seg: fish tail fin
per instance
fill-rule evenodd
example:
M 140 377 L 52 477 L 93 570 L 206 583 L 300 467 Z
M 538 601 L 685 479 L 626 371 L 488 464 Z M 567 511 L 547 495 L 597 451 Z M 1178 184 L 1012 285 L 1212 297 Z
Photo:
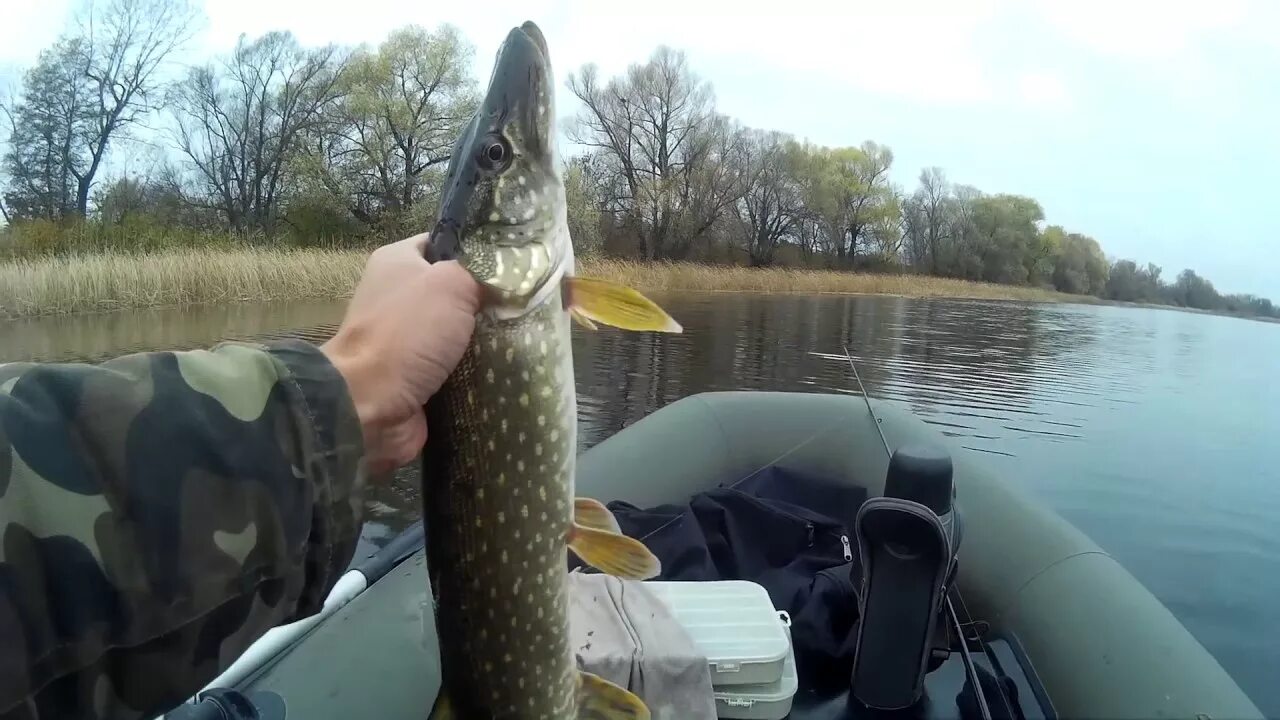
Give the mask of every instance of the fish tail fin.
M 578 711 L 577 720 L 650 720 L 650 712 L 641 699 L 629 691 L 599 676 L 580 670 L 578 677 L 577 702 Z
M 639 541 L 614 531 L 586 526 L 575 521 L 569 533 L 568 545 L 585 563 L 607 574 L 626 579 L 644 580 L 657 576 L 661 570 L 660 561 L 650 550 Z
M 605 280 L 579 277 L 566 277 L 563 282 L 564 305 L 578 321 L 596 322 L 626 330 L 680 333 L 683 328 L 657 304 L 632 288 Z

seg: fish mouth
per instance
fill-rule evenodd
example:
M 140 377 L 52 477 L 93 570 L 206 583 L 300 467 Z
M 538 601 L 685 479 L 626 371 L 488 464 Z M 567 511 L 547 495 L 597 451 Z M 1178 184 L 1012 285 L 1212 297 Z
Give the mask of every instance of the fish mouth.
M 547 224 L 531 223 L 530 208 L 536 205 L 541 211 L 546 200 L 529 192 L 548 192 L 559 179 L 554 166 L 554 123 L 552 75 L 546 38 L 535 22 L 527 21 L 509 31 L 498 52 L 486 92 L 477 111 L 459 137 L 451 156 L 438 216 L 425 252 L 429 261 L 464 259 L 468 253 L 482 248 L 469 247 L 477 235 L 484 239 L 483 245 L 517 245 L 533 241 L 539 233 L 522 231 L 527 224 L 545 228 Z

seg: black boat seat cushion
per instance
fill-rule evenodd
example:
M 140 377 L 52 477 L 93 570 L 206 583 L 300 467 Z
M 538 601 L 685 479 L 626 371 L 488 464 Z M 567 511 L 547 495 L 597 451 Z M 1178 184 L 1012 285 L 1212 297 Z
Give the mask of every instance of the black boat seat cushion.
M 766 588 L 776 608 L 787 611 L 793 621 L 791 630 L 800 680 L 808 687 L 848 685 L 852 667 L 858 615 L 858 597 L 853 578 L 860 578 L 852 530 L 854 517 L 867 496 L 865 488 L 831 485 L 828 481 L 779 467 L 770 467 L 728 487 L 720 487 L 695 495 L 687 505 L 667 505 L 644 509 L 617 500 L 609 505 L 625 534 L 640 540 L 662 561 L 661 581 L 751 580 Z

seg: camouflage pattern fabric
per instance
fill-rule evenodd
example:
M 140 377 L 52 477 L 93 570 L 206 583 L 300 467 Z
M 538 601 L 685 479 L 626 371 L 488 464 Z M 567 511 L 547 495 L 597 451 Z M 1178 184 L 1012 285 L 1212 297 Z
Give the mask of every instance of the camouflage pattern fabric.
M 141 353 L 98 364 L 0 364 L 0 718 L 150 718 L 175 706 L 211 680 L 268 628 L 315 613 L 349 562 L 358 536 L 364 478 L 362 434 L 343 379 L 316 347 L 296 340 L 263 345 L 223 344 L 209 351 Z

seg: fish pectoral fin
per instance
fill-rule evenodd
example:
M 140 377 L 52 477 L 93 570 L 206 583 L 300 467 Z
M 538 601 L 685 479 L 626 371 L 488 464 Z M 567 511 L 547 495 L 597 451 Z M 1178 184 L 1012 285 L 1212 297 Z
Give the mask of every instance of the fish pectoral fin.
M 452 703 L 442 686 L 438 693 L 434 704 L 428 716 L 428 720 L 460 720 L 452 709 Z
M 650 720 L 650 712 L 641 699 L 629 691 L 597 675 L 580 670 L 578 677 L 577 702 L 578 711 L 577 720 Z
M 621 535 L 621 529 L 614 516 L 602 502 L 592 498 L 579 497 L 574 499 L 574 523 L 587 528 L 601 530 Z
M 565 308 L 585 319 L 626 330 L 680 333 L 683 328 L 655 303 L 634 289 L 605 280 L 579 277 L 565 277 L 562 285 Z
M 574 521 L 569 534 L 568 545 L 585 563 L 607 574 L 624 579 L 644 580 L 657 576 L 661 571 L 660 561 L 647 547 L 637 540 L 614 531 L 589 527 Z
M 576 308 L 570 308 L 569 312 L 573 320 L 574 320 L 580 325 L 589 330 L 594 331 L 598 330 L 597 325 Z

